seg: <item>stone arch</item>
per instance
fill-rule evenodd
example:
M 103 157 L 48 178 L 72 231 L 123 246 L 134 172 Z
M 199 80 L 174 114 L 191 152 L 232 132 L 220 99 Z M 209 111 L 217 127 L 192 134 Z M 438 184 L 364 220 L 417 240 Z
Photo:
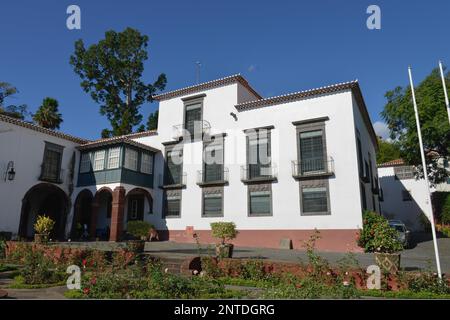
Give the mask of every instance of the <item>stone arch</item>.
M 84 189 L 79 192 L 75 200 L 74 205 L 74 211 L 72 223 L 71 234 L 71 238 L 77 239 L 83 236 L 83 231 L 84 225 L 87 225 L 88 231 L 91 223 L 92 208 L 92 204 L 94 199 L 93 193 L 88 189 Z M 82 226 L 81 232 L 78 228 L 78 224 Z
M 55 226 L 50 236 L 51 238 L 64 240 L 65 229 L 68 212 L 69 212 L 70 202 L 68 195 L 59 187 L 50 183 L 39 183 L 30 188 L 25 194 L 22 200 L 21 216 L 18 235 L 24 238 L 32 238 L 34 234 L 34 230 L 33 225 L 38 215 L 44 214 L 55 220 Z
M 93 198 L 92 205 L 90 225 L 89 230 L 89 234 L 92 239 L 98 238 L 102 238 L 104 240 L 108 240 L 111 226 L 111 215 L 112 207 L 113 191 L 108 187 L 103 187 L 97 190 Z M 99 231 L 98 229 L 102 230 L 104 231 Z

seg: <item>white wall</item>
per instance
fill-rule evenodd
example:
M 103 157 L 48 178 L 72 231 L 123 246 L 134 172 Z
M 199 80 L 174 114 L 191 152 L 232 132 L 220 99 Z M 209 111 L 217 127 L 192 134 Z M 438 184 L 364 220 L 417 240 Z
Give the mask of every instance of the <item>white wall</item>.
M 380 184 L 383 190 L 384 200 L 381 204 L 382 213 L 389 219 L 397 219 L 403 221 L 409 229 L 414 231 L 423 230 L 423 227 L 420 221 L 421 212 L 426 212 L 426 202 L 427 188 L 424 180 L 408 179 L 403 179 L 399 180 L 395 179 L 394 167 L 385 167 L 383 168 L 378 168 L 378 172 L 380 179 Z M 406 190 L 410 191 L 413 201 L 402 201 L 402 190 Z
M 8 231 L 17 234 L 19 226 L 22 200 L 27 191 L 35 185 L 42 182 L 38 180 L 41 172 L 41 167 L 45 146 L 45 141 L 64 146 L 62 165 L 65 175 L 63 184 L 54 184 L 68 194 L 68 186 L 69 180 L 68 175 L 72 156 L 75 149 L 76 143 L 70 141 L 12 124 L 0 121 L 0 198 L 0 231 Z M 9 161 L 14 161 L 14 166 L 16 173 L 14 181 L 4 181 L 4 172 Z
M 168 230 L 183 230 L 188 226 L 192 226 L 196 229 L 210 229 L 209 223 L 213 221 L 235 221 L 239 229 L 345 229 L 359 229 L 362 224 L 359 182 L 357 166 L 355 122 L 359 123 L 363 145 L 368 145 L 375 157 L 374 146 L 362 126 L 359 111 L 354 112 L 355 105 L 350 90 L 343 92 L 315 97 L 298 101 L 241 112 L 237 112 L 235 105 L 237 101 L 249 99 L 250 95 L 243 92 L 243 87 L 236 91 L 237 84 L 231 85 L 205 91 L 203 118 L 211 123 L 213 133 L 227 133 L 225 140 L 225 165 L 229 170 L 229 185 L 224 187 L 224 218 L 201 218 L 201 188 L 196 185 L 197 170 L 201 170 L 202 142 L 189 143 L 184 145 L 183 171 L 187 172 L 187 187 L 182 192 L 182 207 L 181 218 L 170 218 L 165 222 L 161 220 L 159 225 L 167 224 Z M 299 183 L 292 177 L 291 161 L 297 159 L 296 127 L 291 122 L 304 120 L 326 116 L 330 119 L 325 122 L 328 155 L 334 158 L 335 176 L 329 179 L 331 206 L 331 216 L 300 216 L 300 207 Z M 273 205 L 273 217 L 247 217 L 247 186 L 240 181 L 240 166 L 246 163 L 246 151 L 244 129 L 273 125 L 272 136 L 272 162 L 278 166 L 278 182 L 272 183 Z M 158 135 L 135 139 L 165 151 L 161 142 L 172 141 L 172 126 L 183 123 L 183 97 L 178 97 L 160 102 L 159 113 Z M 162 192 L 155 189 L 156 215 L 161 216 Z M 155 173 L 163 166 L 163 158 L 159 157 L 156 161 Z M 237 113 L 237 121 L 230 116 L 230 112 Z

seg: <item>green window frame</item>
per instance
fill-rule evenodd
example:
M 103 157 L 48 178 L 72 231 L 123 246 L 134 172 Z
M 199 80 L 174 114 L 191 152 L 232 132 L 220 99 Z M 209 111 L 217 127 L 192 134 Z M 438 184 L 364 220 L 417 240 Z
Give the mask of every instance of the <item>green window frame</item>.
M 223 194 L 223 188 L 204 188 L 202 191 L 202 217 L 223 217 L 223 207 L 224 203 Z
M 272 216 L 272 191 L 271 184 L 259 184 L 255 185 L 248 185 L 248 216 Z

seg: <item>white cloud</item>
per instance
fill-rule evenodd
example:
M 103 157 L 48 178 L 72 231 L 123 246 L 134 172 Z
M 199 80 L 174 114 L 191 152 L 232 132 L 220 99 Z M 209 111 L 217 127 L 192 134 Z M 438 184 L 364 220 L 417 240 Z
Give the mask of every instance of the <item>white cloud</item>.
M 388 127 L 387 124 L 381 121 L 378 121 L 372 124 L 377 135 L 378 136 L 379 136 L 384 140 L 390 140 L 390 132 Z

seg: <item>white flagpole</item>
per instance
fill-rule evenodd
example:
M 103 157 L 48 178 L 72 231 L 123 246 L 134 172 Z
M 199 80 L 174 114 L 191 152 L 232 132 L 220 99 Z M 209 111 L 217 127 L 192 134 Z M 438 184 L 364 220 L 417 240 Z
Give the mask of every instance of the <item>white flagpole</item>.
M 432 232 L 436 263 L 437 267 L 438 275 L 439 279 L 442 279 L 440 261 L 436 233 L 434 221 L 434 217 L 431 202 L 431 195 L 428 177 L 425 156 L 422 140 L 421 130 L 419 116 L 415 94 L 412 76 L 411 67 L 408 67 L 409 78 L 410 82 L 411 89 L 414 108 L 416 121 L 417 130 L 418 134 L 423 170 L 424 177 L 427 189 L 427 195 L 426 202 L 429 215 Z
M 446 106 L 448 114 L 449 122 L 450 124 L 450 110 L 449 101 L 446 84 L 445 79 L 444 71 L 443 70 L 443 66 L 441 61 L 439 61 L 439 65 L 442 81 L 444 91 L 445 99 Z

